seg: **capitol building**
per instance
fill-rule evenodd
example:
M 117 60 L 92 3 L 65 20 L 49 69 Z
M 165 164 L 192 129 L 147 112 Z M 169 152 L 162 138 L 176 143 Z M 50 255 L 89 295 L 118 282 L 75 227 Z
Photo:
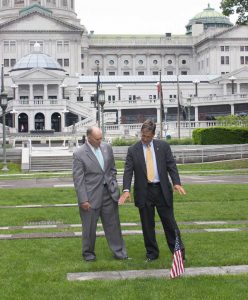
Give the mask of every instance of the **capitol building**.
M 131 135 L 137 134 L 137 129 L 145 119 L 152 118 L 159 124 L 163 123 L 163 130 L 176 134 L 179 121 L 183 129 L 186 125 L 194 128 L 209 125 L 218 116 L 233 114 L 248 115 L 248 25 L 233 25 L 228 18 L 213 9 L 210 5 L 194 16 L 189 16 L 188 24 L 185 24 L 185 32 L 178 36 L 166 31 L 163 35 L 155 34 L 130 35 L 118 34 L 96 34 L 92 31 L 88 32 L 87 27 L 77 16 L 74 0 L 0 0 L 0 58 L 4 87 L 8 94 L 8 107 L 6 113 L 6 123 L 10 134 L 39 132 L 39 130 L 62 133 L 76 132 L 83 134 L 88 125 L 97 124 L 99 118 L 97 100 L 100 91 L 105 90 L 105 103 L 102 105 L 106 135 L 122 134 Z M 162 86 L 162 93 L 158 91 L 159 81 Z M 161 100 L 163 104 L 163 113 L 161 113 Z

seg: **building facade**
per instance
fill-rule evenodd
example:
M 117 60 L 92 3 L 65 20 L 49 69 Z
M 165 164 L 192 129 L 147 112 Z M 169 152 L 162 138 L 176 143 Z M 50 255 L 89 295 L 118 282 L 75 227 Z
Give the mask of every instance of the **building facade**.
M 97 109 L 94 96 L 98 75 L 100 75 L 101 86 L 105 91 L 106 99 L 104 107 L 105 123 L 111 125 L 141 123 L 147 116 L 161 122 L 160 101 L 156 86 L 161 74 L 165 118 L 165 122 L 177 122 L 177 109 L 180 102 L 182 121 L 188 120 L 188 113 L 190 121 L 206 121 L 220 115 L 248 113 L 248 26 L 235 26 L 225 17 L 209 6 L 190 20 L 186 26 L 186 33 L 181 35 L 166 33 L 162 35 L 107 35 L 90 33 L 77 17 L 74 0 L 0 0 L 0 60 L 4 67 L 4 81 L 9 97 L 7 124 L 12 132 L 27 132 L 40 130 L 69 131 L 76 129 L 83 131 L 86 125 L 95 124 L 97 120 Z

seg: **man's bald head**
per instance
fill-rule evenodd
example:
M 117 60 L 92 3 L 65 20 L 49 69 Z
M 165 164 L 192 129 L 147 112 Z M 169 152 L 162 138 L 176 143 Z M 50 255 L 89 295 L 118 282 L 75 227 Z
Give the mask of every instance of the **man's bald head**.
M 102 133 L 101 129 L 95 126 L 92 126 L 88 128 L 86 133 L 88 140 L 88 141 L 94 148 L 98 148 L 100 146 L 102 139 Z

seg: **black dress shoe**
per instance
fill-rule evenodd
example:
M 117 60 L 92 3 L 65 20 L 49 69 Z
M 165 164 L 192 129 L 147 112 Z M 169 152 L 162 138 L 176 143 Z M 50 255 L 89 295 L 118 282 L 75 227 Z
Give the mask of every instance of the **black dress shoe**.
M 85 258 L 83 259 L 87 262 L 92 262 L 96 261 L 96 257 L 91 257 L 93 258 Z
M 145 262 L 151 262 L 158 259 L 158 257 L 153 257 L 155 258 L 152 257 L 148 258 L 150 257 L 146 258 Z

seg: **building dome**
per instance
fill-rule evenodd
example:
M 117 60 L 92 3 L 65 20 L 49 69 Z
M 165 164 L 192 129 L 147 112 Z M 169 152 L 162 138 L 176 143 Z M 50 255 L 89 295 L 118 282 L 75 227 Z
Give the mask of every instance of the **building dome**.
M 191 36 L 192 32 L 192 25 L 197 24 L 203 24 L 204 28 L 205 31 L 209 28 L 225 28 L 233 26 L 233 25 L 228 18 L 221 13 L 216 11 L 212 8 L 211 9 L 210 4 L 208 4 L 208 7 L 201 12 L 195 15 L 189 22 L 186 26 L 187 31 L 186 34 Z
M 41 52 L 40 50 L 40 46 L 37 42 L 34 46 L 34 52 L 23 57 L 15 64 L 11 71 L 26 70 L 32 69 L 35 68 L 41 68 L 45 69 L 54 70 L 64 71 L 58 62 L 52 57 L 48 55 Z

